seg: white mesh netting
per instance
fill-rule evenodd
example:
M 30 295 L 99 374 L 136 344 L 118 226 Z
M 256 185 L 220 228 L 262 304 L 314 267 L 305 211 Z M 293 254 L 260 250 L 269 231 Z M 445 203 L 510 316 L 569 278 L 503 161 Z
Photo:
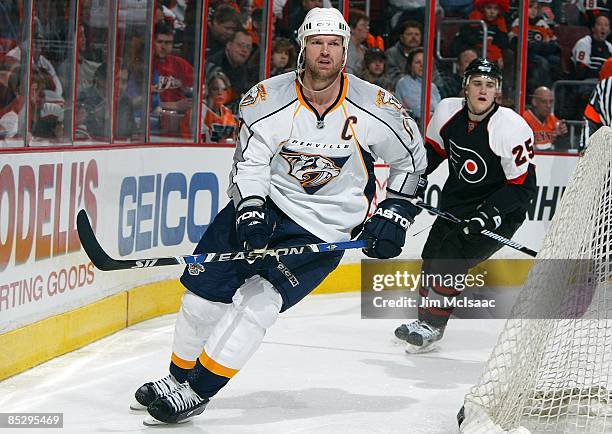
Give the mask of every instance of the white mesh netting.
M 479 381 L 465 397 L 465 419 L 460 432 L 469 434 L 516 433 L 612 433 L 612 253 L 611 242 L 612 220 L 612 129 L 603 127 L 593 135 L 585 154 L 580 160 L 558 208 L 534 265 Z

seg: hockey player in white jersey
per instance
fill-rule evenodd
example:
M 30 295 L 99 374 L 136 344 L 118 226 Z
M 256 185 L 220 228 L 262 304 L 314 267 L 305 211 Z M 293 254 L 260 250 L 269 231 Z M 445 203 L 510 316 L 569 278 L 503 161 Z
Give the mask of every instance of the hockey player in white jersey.
M 429 298 L 428 308 L 420 307 L 417 321 L 402 325 L 395 330 L 396 337 L 407 342 L 406 351 L 412 353 L 431 351 L 433 343 L 441 339 L 452 310 L 450 299 L 460 294 L 459 290 L 449 285 L 440 285 L 436 276 L 463 276 L 473 267 L 487 258 L 502 247 L 498 242 L 478 234 L 484 229 L 492 231 L 510 239 L 526 218 L 526 212 L 536 192 L 535 166 L 531 163 L 534 153 L 533 132 L 523 118 L 510 109 L 497 105 L 494 101 L 502 86 L 502 75 L 497 65 L 485 59 L 479 58 L 472 61 L 464 73 L 463 83 L 465 98 L 447 98 L 440 102 L 426 130 L 427 174 L 433 172 L 443 161 L 448 160 L 449 174 L 440 196 L 439 208 L 465 220 L 467 225 L 463 228 L 440 218 L 435 221 L 422 252 L 422 276 L 429 276 L 419 290 L 420 296 Z
M 392 258 L 400 253 L 405 241 L 405 233 L 418 210 L 411 202 L 424 188 L 422 176 L 426 168 L 426 155 L 417 126 L 394 97 L 382 89 L 342 72 L 346 59 L 350 30 L 339 10 L 314 8 L 307 15 L 298 32 L 300 47 L 297 71 L 277 76 L 259 83 L 242 98 L 240 105 L 241 130 L 234 158 L 229 194 L 231 201 L 216 217 L 197 246 L 195 252 L 232 251 L 349 240 L 359 235 L 374 242 L 365 254 L 377 258 Z M 151 416 L 145 423 L 179 423 L 203 412 L 208 401 L 243 367 L 260 345 L 267 329 L 273 325 L 280 313 L 295 304 L 313 290 L 340 262 L 342 251 L 265 258 L 253 264 L 242 261 L 212 263 L 186 269 L 180 281 L 187 289 L 176 324 L 169 376 L 146 384 L 136 391 L 137 408 L 146 408 Z M 373 163 L 378 156 L 390 164 L 387 200 L 381 202 L 376 213 L 368 219 L 368 212 L 375 190 Z

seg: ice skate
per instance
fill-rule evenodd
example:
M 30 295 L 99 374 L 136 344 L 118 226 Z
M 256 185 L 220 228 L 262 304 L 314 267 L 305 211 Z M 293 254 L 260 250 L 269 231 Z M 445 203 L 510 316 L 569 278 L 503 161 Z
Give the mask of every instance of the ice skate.
M 400 344 L 404 344 L 408 341 L 408 337 L 410 333 L 416 330 L 419 326 L 419 319 L 414 321 L 406 324 L 403 324 L 396 328 L 394 332 L 395 340 L 394 338 L 395 343 Z
M 141 386 L 135 393 L 133 402 L 129 405 L 131 410 L 140 411 L 146 410 L 149 405 L 158 398 L 166 396 L 178 389 L 182 385 L 174 377 L 171 373 L 167 376 L 154 382 L 148 382 Z
M 436 347 L 435 343 L 442 338 L 444 331 L 444 327 L 438 328 L 431 325 L 423 321 L 420 321 L 409 324 L 414 325 L 411 329 L 406 339 L 406 352 L 412 354 L 416 354 L 429 352 L 435 349 Z
M 177 390 L 166 396 L 157 399 L 150 404 L 147 409 L 150 415 L 143 422 L 144 425 L 150 426 L 164 424 L 174 424 L 183 423 L 202 413 L 205 409 L 209 401 L 209 398 L 202 398 L 192 389 L 188 383 L 183 383 Z

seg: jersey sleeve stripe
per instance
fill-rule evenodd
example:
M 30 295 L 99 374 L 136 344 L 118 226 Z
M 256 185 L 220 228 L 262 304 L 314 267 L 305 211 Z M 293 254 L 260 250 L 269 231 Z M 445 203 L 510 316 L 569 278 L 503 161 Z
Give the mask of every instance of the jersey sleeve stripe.
M 426 137 L 425 142 L 430 145 L 435 152 L 441 157 L 445 159 L 449 158 L 445 150 L 437 143 L 432 139 L 430 137 Z
M 595 123 L 599 124 L 603 123 L 599 114 L 591 104 L 587 104 L 587 105 L 584 112 L 584 116 L 588 119 Z
M 529 172 L 527 171 L 526 170 L 523 174 L 513 179 L 507 180 L 506 179 L 506 184 L 511 184 L 520 185 L 524 184 L 525 180 L 527 177 Z
M 386 122 L 380 118 L 369 111 L 360 106 L 347 97 L 346 100 L 357 108 L 368 114 L 386 126 L 396 136 L 398 140 L 407 151 L 410 156 L 413 169 L 413 172 L 416 171 L 416 167 L 413 154 L 409 147 L 401 138 L 393 128 Z

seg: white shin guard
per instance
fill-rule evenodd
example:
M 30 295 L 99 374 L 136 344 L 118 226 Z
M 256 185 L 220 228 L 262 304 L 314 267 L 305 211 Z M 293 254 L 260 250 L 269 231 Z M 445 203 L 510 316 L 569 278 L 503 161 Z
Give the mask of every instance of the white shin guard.
M 230 308 L 230 304 L 209 301 L 187 290 L 182 299 L 182 304 L 177 319 L 174 332 L 173 353 L 182 359 L 189 361 L 195 361 L 200 354 L 215 325 L 219 320 Z
M 205 345 L 204 351 L 208 357 L 218 364 L 236 371 L 241 369 L 255 352 L 260 345 L 267 329 L 275 323 L 282 306 L 282 297 L 269 281 L 259 276 L 255 276 L 244 283 L 239 289 L 234 297 L 231 307 L 220 320 L 215 327 Z

